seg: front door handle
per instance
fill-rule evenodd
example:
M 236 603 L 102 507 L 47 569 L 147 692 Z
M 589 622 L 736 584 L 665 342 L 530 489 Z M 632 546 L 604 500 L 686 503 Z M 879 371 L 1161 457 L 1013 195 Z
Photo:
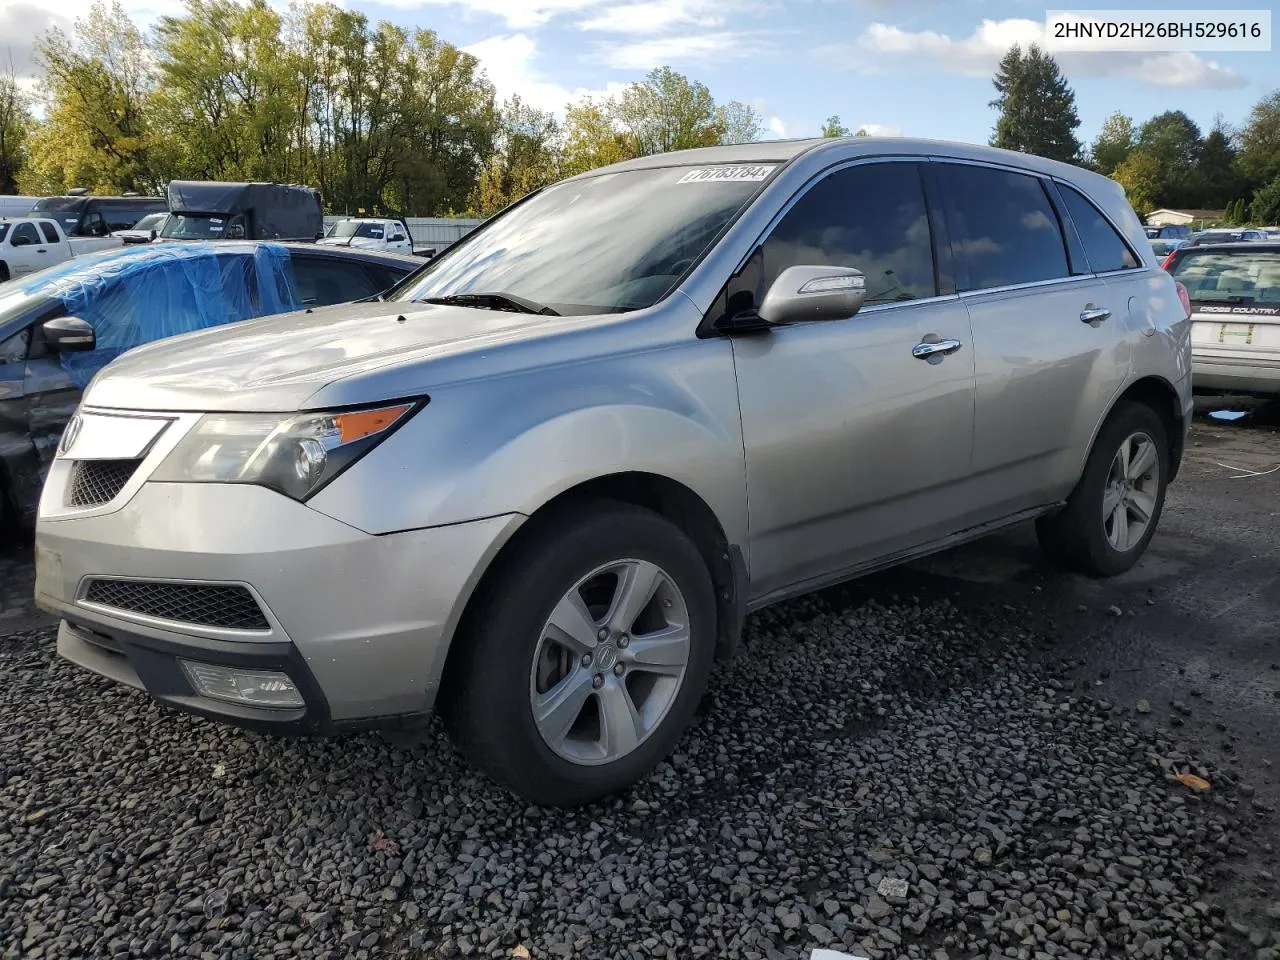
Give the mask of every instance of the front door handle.
M 919 343 L 912 348 L 912 356 L 918 359 L 930 360 L 936 358 L 940 360 L 943 357 L 954 353 L 960 349 L 962 345 L 959 340 L 951 339 L 941 339 L 932 342 L 928 341 Z
M 1079 315 L 1079 319 L 1085 323 L 1094 324 L 1109 319 L 1111 315 L 1111 311 L 1106 308 L 1100 308 L 1091 303 L 1086 305 Z

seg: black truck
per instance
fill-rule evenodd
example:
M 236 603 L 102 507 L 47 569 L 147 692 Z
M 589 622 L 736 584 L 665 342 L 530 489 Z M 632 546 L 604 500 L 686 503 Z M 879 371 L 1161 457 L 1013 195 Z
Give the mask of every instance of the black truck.
M 159 236 L 164 240 L 290 240 L 315 241 L 324 234 L 323 212 L 318 191 L 311 187 L 273 183 L 245 183 L 202 181 L 171 181 L 168 187 L 169 216 Z

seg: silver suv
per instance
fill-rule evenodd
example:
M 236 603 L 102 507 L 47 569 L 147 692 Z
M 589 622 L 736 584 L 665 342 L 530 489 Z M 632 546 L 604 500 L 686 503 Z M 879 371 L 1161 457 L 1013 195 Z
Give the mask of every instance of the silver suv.
M 1192 418 L 1188 310 L 1116 183 L 1079 168 L 990 149 L 925 141 L 857 139 L 752 144 L 640 158 L 561 182 L 517 202 L 379 300 L 244 323 L 147 345 L 117 360 L 95 379 L 65 434 L 42 495 L 37 532 L 38 603 L 62 618 L 57 646 L 64 657 L 180 709 L 268 731 L 313 733 L 416 725 L 437 708 L 460 751 L 497 781 L 539 804 L 581 804 L 631 785 L 672 750 L 705 688 L 714 659 L 734 653 L 746 614 L 765 605 L 1034 518 L 1047 552 L 1063 566 L 1095 577 L 1117 574 L 1135 564 L 1152 536 Z

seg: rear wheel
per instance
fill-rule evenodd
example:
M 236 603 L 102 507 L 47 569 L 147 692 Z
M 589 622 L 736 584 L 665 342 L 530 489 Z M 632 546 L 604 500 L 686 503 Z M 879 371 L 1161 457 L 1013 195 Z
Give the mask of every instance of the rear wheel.
M 1110 577 L 1128 570 L 1140 559 L 1156 529 L 1164 503 L 1169 471 L 1168 439 L 1164 424 L 1154 411 L 1142 404 L 1124 403 L 1115 410 L 1098 436 L 1079 483 L 1062 512 L 1037 520 L 1037 531 L 1041 545 L 1052 560 L 1067 569 L 1095 577 Z
M 10 280 L 10 272 L 7 264 L 0 260 L 0 282 L 4 282 Z
M 471 763 L 517 794 L 539 804 L 571 807 L 624 789 L 647 774 L 672 748 L 692 717 L 707 682 L 714 649 L 714 601 L 710 576 L 699 552 L 683 532 L 658 515 L 626 504 L 599 504 L 543 523 L 504 560 L 493 581 L 473 600 L 467 636 L 458 637 L 460 662 L 450 665 L 440 707 L 451 738 Z

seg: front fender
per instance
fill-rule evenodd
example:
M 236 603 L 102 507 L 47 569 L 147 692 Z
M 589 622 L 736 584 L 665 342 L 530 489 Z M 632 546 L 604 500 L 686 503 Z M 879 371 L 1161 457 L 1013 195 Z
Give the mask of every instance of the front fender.
M 744 455 L 732 356 L 726 340 L 691 340 L 676 346 L 545 368 L 433 389 L 430 403 L 405 426 L 308 502 L 311 507 L 366 531 L 379 534 L 513 513 L 530 515 L 558 495 L 582 483 L 620 472 L 646 472 L 678 481 L 703 498 L 717 516 L 730 542 L 745 543 L 747 525 Z

